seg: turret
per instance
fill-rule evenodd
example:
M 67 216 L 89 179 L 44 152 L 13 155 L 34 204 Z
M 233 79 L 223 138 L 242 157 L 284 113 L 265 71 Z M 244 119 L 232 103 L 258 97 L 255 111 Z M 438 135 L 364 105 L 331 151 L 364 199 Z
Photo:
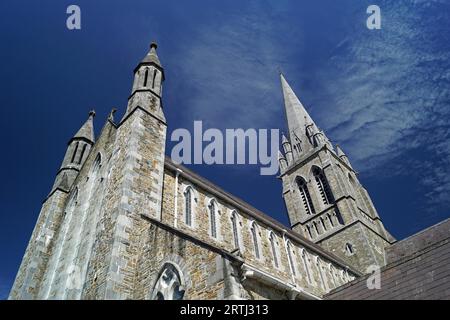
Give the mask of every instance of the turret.
M 51 192 L 57 189 L 60 189 L 64 191 L 68 191 L 85 161 L 95 141 L 94 136 L 93 119 L 95 116 L 95 111 L 90 111 L 89 116 L 87 120 L 73 137 L 69 140 L 67 149 L 61 166 L 58 172 Z
M 157 43 L 153 42 L 150 45 L 150 49 L 146 56 L 138 63 L 134 70 L 134 77 L 131 95 L 129 98 L 127 110 L 124 117 L 128 116 L 135 108 L 139 107 L 152 114 L 158 117 L 161 121 L 165 122 L 165 118 L 163 113 L 161 100 L 162 94 L 162 84 L 165 78 L 164 74 L 164 70 L 161 64 L 156 51 L 157 47 Z
M 279 152 L 278 150 L 278 159 L 280 168 L 280 172 L 284 172 L 287 168 L 288 167 L 288 163 L 286 159 L 280 150 Z

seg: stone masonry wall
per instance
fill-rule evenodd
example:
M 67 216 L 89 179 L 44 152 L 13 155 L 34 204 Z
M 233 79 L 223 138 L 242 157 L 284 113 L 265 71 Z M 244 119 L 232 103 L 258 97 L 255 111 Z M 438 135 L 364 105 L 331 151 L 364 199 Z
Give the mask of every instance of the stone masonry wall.
M 286 230 L 283 238 L 282 226 L 278 225 L 278 229 L 269 227 L 262 219 L 258 219 L 258 215 L 252 216 L 241 210 L 221 193 L 220 189 L 214 187 L 206 188 L 193 181 L 189 177 L 185 168 L 179 169 L 181 173 L 176 178 L 176 170 L 166 168 L 164 179 L 162 222 L 204 242 L 221 248 L 230 253 L 238 251 L 238 255 L 242 257 L 247 264 L 269 274 L 283 282 L 292 284 L 318 296 L 354 278 L 355 274 L 350 274 L 345 270 L 345 266 L 331 261 L 325 256 L 321 254 L 319 247 L 302 246 L 295 238 L 290 236 L 291 231 Z M 186 225 L 185 214 L 185 188 L 192 188 L 194 192 L 192 226 Z M 211 237 L 208 205 L 213 198 L 218 205 L 217 226 L 217 238 Z M 258 243 L 261 254 L 259 259 L 255 257 L 254 245 L 251 230 L 252 222 L 256 222 L 258 227 Z M 233 210 L 237 213 L 239 221 L 238 230 L 239 248 L 235 247 L 231 217 Z M 278 268 L 275 264 L 272 247 L 269 238 L 270 231 L 274 234 L 276 241 L 275 245 L 278 263 Z M 291 268 L 287 251 L 286 240 L 289 240 L 289 245 L 294 271 Z M 175 213 L 175 198 L 177 199 Z M 178 179 L 178 185 L 174 184 Z

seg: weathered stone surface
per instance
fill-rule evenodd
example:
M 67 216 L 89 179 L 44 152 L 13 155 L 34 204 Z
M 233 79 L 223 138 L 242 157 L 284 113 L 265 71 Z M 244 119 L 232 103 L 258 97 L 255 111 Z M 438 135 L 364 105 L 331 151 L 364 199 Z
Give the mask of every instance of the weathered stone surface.
M 51 193 L 44 203 L 10 295 L 10 299 L 169 299 L 177 298 L 192 299 L 319 299 L 329 292 L 359 277 L 369 264 L 385 265 L 384 251 L 391 241 L 365 189 L 360 185 L 350 164 L 342 150 L 336 155 L 323 133 L 314 131 L 314 139 L 323 144 L 308 147 L 302 155 L 297 147 L 294 154 L 285 158 L 286 164 L 282 172 L 283 194 L 293 229 L 289 229 L 263 213 L 182 166 L 174 164 L 165 154 L 166 126 L 161 100 L 164 73 L 156 53 L 156 46 L 152 46 L 151 59 L 144 59 L 135 69 L 133 86 L 126 111 L 120 123 L 114 124 L 111 115 L 94 143 L 90 117 L 81 134 L 71 140 Z M 310 188 L 311 203 L 316 210 L 307 216 L 296 181 L 297 177 L 303 177 Z M 432 289 L 429 279 L 445 275 L 444 265 L 440 265 L 428 274 L 420 290 L 433 290 L 433 296 L 448 288 Z M 329 185 L 329 190 L 320 189 L 313 174 L 315 166 L 321 169 Z M 418 256 L 408 274 L 415 274 L 422 262 Z M 406 252 L 399 243 L 387 252 Z M 324 204 L 326 192 L 331 192 L 334 200 Z M 387 270 L 386 274 L 393 278 L 400 273 Z M 353 253 L 346 250 L 347 243 L 352 243 Z M 285 148 L 291 143 L 284 137 Z M 290 139 L 300 132 L 293 130 Z

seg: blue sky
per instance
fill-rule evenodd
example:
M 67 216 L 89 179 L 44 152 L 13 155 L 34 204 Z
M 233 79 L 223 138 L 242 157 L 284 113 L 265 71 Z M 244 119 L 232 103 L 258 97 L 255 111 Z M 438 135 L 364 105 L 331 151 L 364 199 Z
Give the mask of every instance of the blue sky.
M 0 299 L 6 297 L 28 242 L 43 200 L 49 191 L 64 154 L 67 141 L 85 120 L 91 107 L 97 111 L 95 125 L 98 134 L 112 106 L 118 108 L 118 119 L 124 111 L 132 82 L 132 70 L 147 51 L 151 40 L 159 42 L 158 54 L 166 70 L 164 105 L 170 133 L 175 128 L 192 128 L 194 120 L 202 120 L 205 127 L 226 128 L 285 128 L 283 104 L 277 70 L 281 69 L 311 115 L 332 141 L 342 145 L 371 196 L 386 226 L 394 236 L 401 239 L 450 216 L 450 90 L 450 2 L 435 0 L 366 1 L 362 0 L 272 1 L 105 1 L 31 1 L 9 0 L 0 2 L 0 55 L 2 63 L 0 74 L 0 104 L 4 113 L 0 120 L 3 140 L 0 167 L 2 171 L 0 229 Z M 282 222 L 287 223 L 280 182 L 274 176 L 260 176 L 258 166 L 197 166 L 192 169 Z M 79 4 L 82 14 L 82 30 L 70 31 L 65 28 L 66 9 L 69 4 Z M 365 26 L 366 8 L 371 4 L 380 5 L 382 12 L 382 30 L 370 31 Z

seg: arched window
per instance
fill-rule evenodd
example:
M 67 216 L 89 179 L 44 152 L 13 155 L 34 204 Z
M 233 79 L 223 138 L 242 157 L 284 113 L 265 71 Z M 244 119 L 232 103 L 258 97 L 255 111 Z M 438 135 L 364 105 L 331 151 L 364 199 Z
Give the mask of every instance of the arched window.
M 273 258 L 274 264 L 276 268 L 279 268 L 278 254 L 277 251 L 277 242 L 275 234 L 271 231 L 269 233 L 269 239 L 271 247 Z
M 296 268 L 294 259 L 292 249 L 292 245 L 290 241 L 288 239 L 286 242 L 286 246 L 287 250 L 289 263 L 291 270 L 292 273 L 295 277 L 296 275 Z
M 153 90 L 155 86 L 155 82 L 157 74 L 157 70 L 155 69 L 154 68 L 152 83 L 152 88 Z
M 307 251 L 303 249 L 301 249 L 301 256 L 303 264 L 303 266 L 307 276 L 307 280 L 310 284 L 312 283 L 311 270 L 310 272 L 309 261 L 308 262 L 309 258 Z
M 314 177 L 317 187 L 318 191 L 321 196 L 323 203 L 326 205 L 334 203 L 334 198 L 333 196 L 327 180 L 322 170 L 317 167 L 313 167 L 313 173 Z
M 329 221 L 332 228 L 335 226 L 331 215 L 328 213 L 327 214 L 328 221 Z
M 210 229 L 210 233 L 211 237 L 216 238 L 217 238 L 217 204 L 215 200 L 211 200 L 209 206 L 209 211 Z
M 82 160 L 84 156 L 85 150 L 86 152 L 87 145 L 85 142 L 83 145 L 82 151 L 78 160 L 78 164 L 81 164 Z
M 252 222 L 251 227 L 251 231 L 254 248 L 254 253 L 256 258 L 259 259 L 260 259 L 261 255 L 260 257 L 259 239 L 259 230 L 257 225 L 256 222 Z
M 239 249 L 240 248 L 240 244 L 238 226 L 239 222 L 237 213 L 233 210 L 231 214 L 231 218 L 232 228 L 233 233 L 234 247 Z
M 71 163 L 74 163 L 77 152 L 79 146 L 79 142 L 77 142 L 75 148 L 75 149 L 72 156 L 71 161 Z
M 161 270 L 158 278 L 154 286 L 152 297 L 153 300 L 182 300 L 184 296 L 185 292 L 182 275 L 180 271 L 171 263 L 166 263 Z
M 194 197 L 192 188 L 191 187 L 187 187 L 184 193 L 185 201 L 185 215 L 184 213 L 185 219 L 185 224 L 191 227 L 192 227 L 192 222 L 193 202 L 193 197 Z
M 315 213 L 315 210 L 308 190 L 306 181 L 302 178 L 297 178 L 297 182 L 301 198 L 306 214 L 310 215 Z
M 318 270 L 321 283 L 322 288 L 326 290 L 327 291 L 329 290 L 328 283 L 327 285 L 327 280 L 325 276 L 322 264 L 320 259 L 317 256 L 316 261 L 316 266 Z
M 349 255 L 353 255 L 354 253 L 354 249 L 352 244 L 348 243 L 346 243 L 345 246 L 346 253 Z
M 321 233 L 320 234 L 319 229 L 315 220 L 314 222 L 313 220 L 312 224 L 314 227 L 314 229 L 316 233 L 316 235 L 320 235 Z
M 306 229 L 307 233 L 308 234 L 310 239 L 311 239 L 313 238 L 311 228 L 309 225 L 306 225 Z
M 335 269 L 331 263 L 329 263 L 328 266 L 329 273 L 330 273 L 334 289 L 335 288 L 339 285 L 338 284 L 336 277 L 336 273 Z
M 143 86 L 146 87 L 147 87 L 148 75 L 149 70 L 147 67 L 145 70 L 144 81 L 144 82 Z

